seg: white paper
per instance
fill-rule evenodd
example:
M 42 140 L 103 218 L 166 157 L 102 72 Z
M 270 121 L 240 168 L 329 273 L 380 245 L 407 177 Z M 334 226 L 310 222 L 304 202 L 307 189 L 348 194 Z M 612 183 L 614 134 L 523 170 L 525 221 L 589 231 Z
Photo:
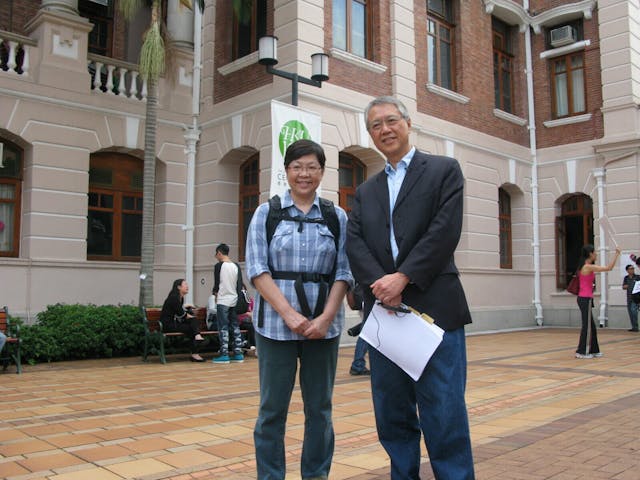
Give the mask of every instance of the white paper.
M 632 293 L 633 294 L 639 293 L 640 291 L 640 281 L 636 281 L 633 288 Z
M 443 337 L 444 331 L 436 325 L 428 322 L 414 313 L 401 313 L 391 312 L 376 303 L 366 321 L 360 335 L 368 344 L 384 355 L 405 371 L 414 381 L 418 380 L 431 357 L 441 342 Z

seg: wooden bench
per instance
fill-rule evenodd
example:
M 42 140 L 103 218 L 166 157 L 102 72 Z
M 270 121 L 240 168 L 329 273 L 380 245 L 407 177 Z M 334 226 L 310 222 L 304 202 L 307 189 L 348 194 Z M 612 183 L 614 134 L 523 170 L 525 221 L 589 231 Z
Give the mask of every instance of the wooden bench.
M 3 367 L 3 372 L 7 369 L 12 359 L 17 368 L 16 374 L 20 374 L 22 370 L 21 365 L 20 347 L 21 341 L 19 337 L 19 324 L 12 324 L 8 313 L 8 309 L 5 305 L 0 311 L 0 331 L 6 335 L 6 342 L 2 351 L 0 351 L 0 361 Z
M 152 345 L 157 344 L 161 363 L 166 364 L 165 345 L 172 338 L 187 337 L 183 332 L 164 332 L 162 323 L 160 319 L 161 308 L 142 307 L 145 338 L 144 344 L 143 361 L 147 361 L 148 354 Z M 203 307 L 195 308 L 194 312 L 200 323 L 200 334 L 204 337 L 213 335 L 217 336 L 219 331 L 210 329 L 207 324 L 207 309 Z M 247 330 L 241 330 L 242 335 L 246 335 Z

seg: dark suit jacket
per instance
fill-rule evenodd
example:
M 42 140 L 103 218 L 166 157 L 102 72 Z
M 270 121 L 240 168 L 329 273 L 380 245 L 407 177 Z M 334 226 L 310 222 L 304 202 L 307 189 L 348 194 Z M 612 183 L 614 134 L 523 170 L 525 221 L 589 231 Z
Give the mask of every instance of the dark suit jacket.
M 454 253 L 460 237 L 462 225 L 464 179 L 458 162 L 452 158 L 425 154 L 416 150 L 407 172 L 396 201 L 392 218 L 399 251 L 395 266 L 393 260 L 389 238 L 390 227 L 389 197 L 386 172 L 382 171 L 358 187 L 354 205 L 348 222 L 346 247 L 352 272 L 356 280 L 366 287 L 384 275 L 398 271 L 407 275 L 411 282 L 402 293 L 403 302 L 433 317 L 438 325 L 445 330 L 455 329 L 472 322 L 469 309 L 454 260 Z M 374 298 L 369 288 L 365 288 L 365 319 L 373 305 Z

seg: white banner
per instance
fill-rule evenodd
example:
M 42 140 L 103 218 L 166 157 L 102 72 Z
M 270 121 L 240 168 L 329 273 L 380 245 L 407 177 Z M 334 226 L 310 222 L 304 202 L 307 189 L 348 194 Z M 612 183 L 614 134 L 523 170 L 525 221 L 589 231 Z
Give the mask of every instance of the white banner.
M 310 139 L 321 145 L 321 119 L 320 115 L 286 104 L 272 100 L 271 105 L 272 140 L 272 159 L 271 170 L 270 197 L 276 194 L 282 196 L 288 187 L 284 165 L 284 155 L 288 146 L 296 140 Z

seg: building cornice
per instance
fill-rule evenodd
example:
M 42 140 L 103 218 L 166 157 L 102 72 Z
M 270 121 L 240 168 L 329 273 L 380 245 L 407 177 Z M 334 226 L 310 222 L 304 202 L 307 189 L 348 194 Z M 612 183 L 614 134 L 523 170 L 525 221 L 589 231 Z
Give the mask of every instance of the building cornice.
M 484 0 L 485 10 L 487 14 L 493 15 L 511 25 L 518 25 L 520 32 L 524 32 L 525 28 L 530 26 L 536 34 L 540 34 L 543 26 L 554 25 L 564 21 L 568 21 L 583 17 L 591 20 L 593 11 L 596 7 L 596 0 L 582 0 L 584 1 L 559 6 L 545 11 L 538 14 L 526 10 L 519 4 L 510 0 Z

